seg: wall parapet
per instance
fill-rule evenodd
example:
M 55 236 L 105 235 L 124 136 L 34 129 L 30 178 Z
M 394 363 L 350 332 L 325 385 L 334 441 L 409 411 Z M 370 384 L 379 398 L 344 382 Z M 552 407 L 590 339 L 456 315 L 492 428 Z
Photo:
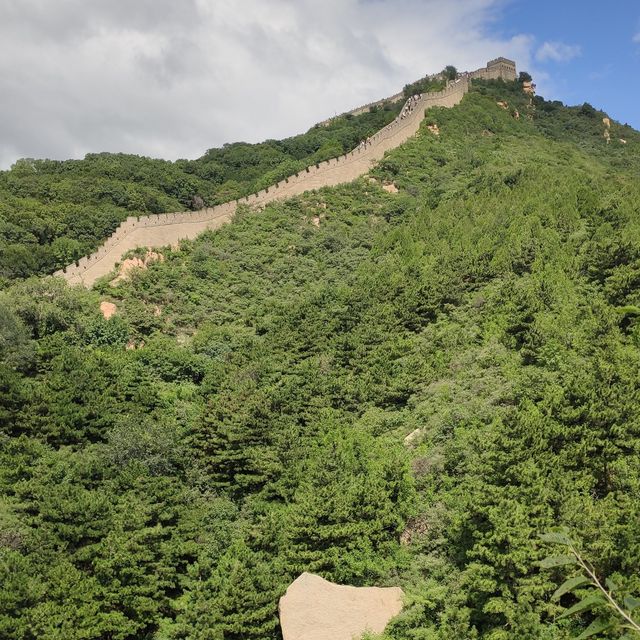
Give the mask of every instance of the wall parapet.
M 397 146 L 416 133 L 427 109 L 434 106 L 451 107 L 460 102 L 469 89 L 469 80 L 489 73 L 486 67 L 477 71 L 463 74 L 456 80 L 451 82 L 441 91 L 422 94 L 417 101 L 407 100 L 400 115 L 356 148 L 340 156 L 308 167 L 262 190 L 235 200 L 197 211 L 177 212 L 126 218 L 95 252 L 78 260 L 53 274 L 65 278 L 68 282 L 91 286 L 97 278 L 110 273 L 125 252 L 137 246 L 162 246 L 175 243 L 182 239 L 191 238 L 209 228 L 216 228 L 233 217 L 239 204 L 263 205 L 268 202 L 300 194 L 306 191 L 348 182 L 367 172 L 372 163 L 382 158 L 386 151 Z

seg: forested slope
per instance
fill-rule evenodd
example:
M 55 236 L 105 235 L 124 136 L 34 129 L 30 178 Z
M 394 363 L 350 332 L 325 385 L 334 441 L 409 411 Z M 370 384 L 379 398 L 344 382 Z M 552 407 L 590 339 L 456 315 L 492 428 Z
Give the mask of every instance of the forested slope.
M 640 134 L 613 122 L 608 146 L 603 137 L 602 114 L 587 106 L 573 108 L 526 97 L 517 83 L 479 82 L 457 108 L 430 110 L 418 137 L 390 153 L 368 179 L 269 205 L 262 214 L 242 210 L 232 224 L 188 242 L 117 287 L 104 283 L 92 291 L 69 288 L 59 280 L 31 278 L 0 293 L 0 638 L 207 640 L 278 637 L 277 598 L 303 569 L 343 583 L 401 585 L 408 595 L 405 609 L 387 633 L 396 640 L 568 638 L 590 622 L 589 614 L 575 620 L 554 619 L 573 599 L 549 600 L 564 570 L 543 571 L 535 564 L 548 553 L 538 534 L 565 525 L 600 571 L 629 593 L 640 593 L 640 417 Z M 97 310 L 101 299 L 116 302 L 118 314 L 106 321 Z M 382 181 L 395 182 L 400 193 L 386 193 Z M 412 445 L 402 439 L 419 428 Z
M 62 161 L 21 159 L 8 171 L 0 172 L 0 288 L 15 279 L 52 272 L 91 252 L 129 216 L 181 211 L 219 204 L 257 191 L 312 164 L 338 156 L 356 147 L 358 143 L 393 120 L 402 105 L 388 104 L 355 117 L 346 115 L 334 119 L 323 126 L 317 125 L 304 134 L 280 141 L 271 140 L 258 144 L 235 143 L 208 150 L 200 159 L 171 162 L 132 155 L 103 153 L 87 155 L 84 159 Z M 441 86 L 434 81 L 432 87 Z

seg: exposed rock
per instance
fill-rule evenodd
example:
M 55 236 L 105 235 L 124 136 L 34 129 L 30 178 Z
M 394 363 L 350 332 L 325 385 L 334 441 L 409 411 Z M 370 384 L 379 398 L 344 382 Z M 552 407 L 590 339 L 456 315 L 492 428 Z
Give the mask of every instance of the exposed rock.
M 531 95 L 535 94 L 535 90 L 536 86 L 532 81 L 526 81 L 524 82 L 523 83 L 523 92 L 527 94 Z
M 399 588 L 359 587 L 336 585 L 318 576 L 305 572 L 294 581 L 280 600 L 279 606 L 281 627 L 284 640 L 352 640 L 359 637 L 366 631 L 381 633 L 391 619 L 401 611 L 403 591 Z
M 608 145 L 610 143 L 611 139 L 610 130 L 611 126 L 611 122 L 609 118 L 604 116 L 603 120 L 602 120 L 605 128 L 604 133 L 603 135 Z
M 496 102 L 496 104 L 503 109 L 506 110 L 508 109 L 508 103 L 504 101 L 500 101 Z
M 411 446 L 415 444 L 419 437 L 421 433 L 421 429 L 417 428 L 409 434 L 404 438 L 403 442 L 405 446 Z
M 320 216 L 314 216 L 312 219 L 312 224 L 317 227 L 320 227 L 320 220 L 321 220 Z
M 384 184 L 382 188 L 387 192 L 390 193 L 398 193 L 398 189 L 395 184 L 391 183 L 387 183 L 389 184 Z
M 439 128 L 437 124 L 433 124 L 431 125 L 427 125 L 427 129 L 432 133 L 437 136 L 441 135 L 440 134 Z
M 144 257 L 145 258 L 134 257 L 123 260 L 118 271 L 118 275 L 109 284 L 114 285 L 127 278 L 132 270 L 136 268 L 146 269 L 150 263 L 157 261 L 164 261 L 164 255 L 148 249 Z
M 108 319 L 115 315 L 117 311 L 117 307 L 114 303 L 106 301 L 102 301 L 100 304 L 100 310 L 104 318 Z
M 619 139 L 620 143 L 625 144 L 627 144 L 627 140 L 621 138 Z

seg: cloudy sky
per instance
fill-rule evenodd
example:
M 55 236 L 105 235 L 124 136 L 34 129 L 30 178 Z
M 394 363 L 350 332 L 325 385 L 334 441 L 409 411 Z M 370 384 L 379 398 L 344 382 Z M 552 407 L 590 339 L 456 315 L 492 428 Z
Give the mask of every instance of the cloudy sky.
M 319 120 L 399 90 L 406 83 L 453 63 L 460 70 L 472 70 L 501 54 L 516 60 L 519 68 L 531 71 L 543 96 L 577 104 L 586 101 L 639 128 L 640 3 L 635 0 L 616 0 L 606 3 L 589 0 L 361 0 L 0 0 L 0 168 L 7 168 L 20 157 L 79 158 L 88 152 L 119 151 L 172 159 L 197 157 L 210 147 L 237 140 L 253 142 L 302 132 Z

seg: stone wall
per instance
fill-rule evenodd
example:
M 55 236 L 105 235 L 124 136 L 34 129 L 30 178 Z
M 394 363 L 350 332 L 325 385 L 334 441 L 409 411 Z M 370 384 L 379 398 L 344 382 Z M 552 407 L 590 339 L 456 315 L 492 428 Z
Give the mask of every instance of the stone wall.
M 413 111 L 404 118 L 397 118 L 370 138 L 370 143 L 341 156 L 309 167 L 267 188 L 249 196 L 213 207 L 193 212 L 184 212 L 127 218 L 95 253 L 82 258 L 53 275 L 64 277 L 70 284 L 82 284 L 90 287 L 99 278 L 110 273 L 126 252 L 137 247 L 157 247 L 177 244 L 182 239 L 194 238 L 205 230 L 218 228 L 232 218 L 239 203 L 262 205 L 272 201 L 301 194 L 307 191 L 349 182 L 367 173 L 373 164 L 382 158 L 385 152 L 401 144 L 416 133 L 427 109 L 434 106 L 452 107 L 460 102 L 468 90 L 470 78 L 483 76 L 477 73 L 502 73 L 502 69 L 494 66 L 494 71 L 479 70 L 470 74 L 464 74 L 441 91 L 423 94 Z

